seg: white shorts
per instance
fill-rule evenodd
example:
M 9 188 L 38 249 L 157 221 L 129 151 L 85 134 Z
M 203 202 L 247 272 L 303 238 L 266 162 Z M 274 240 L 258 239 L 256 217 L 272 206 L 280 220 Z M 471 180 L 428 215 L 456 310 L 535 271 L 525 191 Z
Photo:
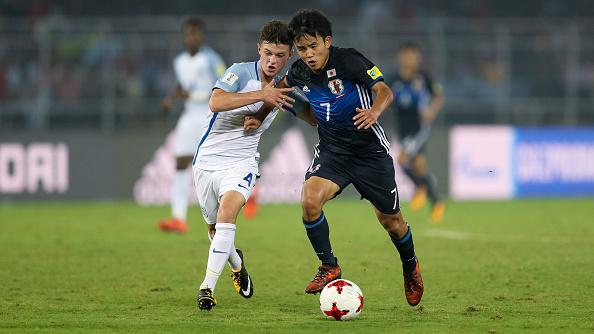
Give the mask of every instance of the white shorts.
M 247 164 L 243 163 L 228 169 L 211 171 L 202 169 L 195 166 L 193 168 L 193 173 L 198 202 L 201 208 L 204 219 L 207 224 L 215 224 L 219 205 L 220 198 L 228 191 L 237 191 L 243 196 L 246 203 L 255 185 L 258 172 L 258 168 L 257 164 Z
M 184 111 L 178 120 L 175 130 L 174 152 L 176 157 L 189 156 L 193 156 L 196 150 L 203 133 L 203 128 L 206 123 L 207 117 L 207 111 L 195 110 L 190 111 Z

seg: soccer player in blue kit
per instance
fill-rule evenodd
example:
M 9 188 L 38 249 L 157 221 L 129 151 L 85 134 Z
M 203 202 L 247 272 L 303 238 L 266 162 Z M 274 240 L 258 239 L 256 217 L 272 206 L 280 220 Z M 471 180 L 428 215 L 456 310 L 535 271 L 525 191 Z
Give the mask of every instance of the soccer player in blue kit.
M 412 180 L 416 188 L 416 192 L 410 203 L 411 209 L 418 210 L 425 205 L 428 196 L 432 205 L 431 220 L 436 223 L 440 222 L 444 216 L 445 208 L 444 202 L 440 200 L 435 179 L 428 170 L 425 147 L 430 135 L 431 125 L 438 114 L 444 103 L 443 89 L 440 83 L 434 80 L 424 71 L 420 69 L 422 59 L 421 48 L 416 44 L 409 41 L 400 45 L 398 52 L 399 72 L 391 85 L 395 98 L 394 107 L 398 121 L 398 132 L 402 146 L 398 157 L 398 161 L 406 175 Z
M 326 284 L 341 277 L 341 270 L 333 253 L 329 237 L 329 225 L 323 210 L 324 204 L 339 194 L 346 187 L 352 183 L 363 198 L 369 200 L 373 206 L 378 220 L 388 233 L 399 253 L 403 269 L 405 297 L 410 305 L 415 306 L 420 302 L 423 292 L 423 286 L 418 259 L 415 254 L 411 231 L 400 210 L 393 159 L 389 154 L 389 143 L 381 126 L 377 121 L 380 115 L 389 108 L 393 100 L 392 90 L 385 84 L 381 70 L 355 49 L 332 46 L 331 23 L 323 13 L 317 10 L 301 10 L 292 19 L 289 24 L 299 58 L 289 70 L 284 82 L 288 87 L 298 87 L 309 100 L 310 107 L 306 112 L 317 120 L 319 143 L 315 149 L 314 158 L 305 176 L 302 193 L 302 217 L 308 237 L 321 263 L 315 276 L 305 289 L 306 293 L 315 294 L 321 291 Z

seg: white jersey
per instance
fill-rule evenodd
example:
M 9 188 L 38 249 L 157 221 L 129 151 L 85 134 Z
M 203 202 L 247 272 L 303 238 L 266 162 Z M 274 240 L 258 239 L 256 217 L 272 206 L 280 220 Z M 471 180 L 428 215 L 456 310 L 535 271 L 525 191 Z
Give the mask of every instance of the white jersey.
M 189 97 L 186 101 L 184 111 L 188 112 L 199 111 L 206 113 L 208 106 L 208 102 L 213 87 L 218 78 L 224 73 L 225 65 L 220 56 L 214 50 L 204 44 L 197 53 L 193 55 L 186 51 L 176 57 L 173 64 L 176 77 L 180 86 L 189 93 Z
M 257 167 L 258 146 L 261 135 L 270 125 L 277 114 L 276 108 L 269 114 L 259 128 L 246 131 L 243 126 L 245 116 L 256 114 L 264 102 L 259 102 L 231 110 L 214 113 L 208 112 L 208 125 L 199 144 L 193 162 L 194 166 L 204 170 L 218 170 L 227 169 L 241 163 L 255 164 Z M 224 76 L 216 82 L 215 88 L 220 88 L 227 92 L 233 92 L 240 93 L 261 90 L 261 82 L 259 76 L 259 62 L 249 62 L 247 63 L 237 63 L 233 65 L 226 71 Z

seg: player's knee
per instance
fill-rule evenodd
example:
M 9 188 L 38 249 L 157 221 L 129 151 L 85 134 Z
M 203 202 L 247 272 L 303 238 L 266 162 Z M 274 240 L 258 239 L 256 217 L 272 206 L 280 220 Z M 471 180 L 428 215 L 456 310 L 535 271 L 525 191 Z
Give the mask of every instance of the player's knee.
M 386 231 L 392 234 L 399 235 L 403 234 L 401 233 L 406 231 L 406 223 L 405 223 L 401 213 L 400 212 L 396 214 L 381 214 L 379 218 L 380 223 L 384 227 Z
M 411 164 L 414 172 L 419 175 L 424 175 L 426 172 L 427 168 L 426 161 L 421 155 L 415 157 Z
M 316 219 L 321 215 L 322 207 L 322 200 L 321 196 L 318 196 L 309 194 L 302 196 L 301 202 L 303 213 L 303 218 L 309 221 L 312 221 Z
M 217 222 L 235 224 L 238 213 L 235 209 L 224 206 L 220 206 L 218 211 L 217 214 Z

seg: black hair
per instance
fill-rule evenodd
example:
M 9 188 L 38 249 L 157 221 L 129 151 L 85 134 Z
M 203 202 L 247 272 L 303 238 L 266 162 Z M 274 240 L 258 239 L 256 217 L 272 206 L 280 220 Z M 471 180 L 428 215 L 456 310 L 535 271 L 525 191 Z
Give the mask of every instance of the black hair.
M 267 42 L 271 43 L 278 44 L 288 45 L 290 50 L 293 45 L 293 40 L 288 28 L 287 24 L 278 20 L 271 20 L 262 27 L 260 31 L 259 44 L 263 42 Z
M 206 26 L 204 22 L 205 21 L 203 21 L 197 17 L 189 17 L 183 22 L 182 26 L 182 30 L 186 28 L 187 27 L 194 27 L 204 32 L 206 30 Z
M 402 43 L 401 43 L 398 48 L 398 52 L 400 52 L 410 50 L 414 51 L 421 52 L 421 47 L 416 43 L 412 41 L 406 41 Z
M 331 23 L 325 14 L 316 9 L 302 9 L 294 15 L 289 24 L 289 30 L 294 40 L 302 37 L 308 35 L 316 37 L 319 36 L 323 38 L 328 36 L 332 36 L 332 30 Z

